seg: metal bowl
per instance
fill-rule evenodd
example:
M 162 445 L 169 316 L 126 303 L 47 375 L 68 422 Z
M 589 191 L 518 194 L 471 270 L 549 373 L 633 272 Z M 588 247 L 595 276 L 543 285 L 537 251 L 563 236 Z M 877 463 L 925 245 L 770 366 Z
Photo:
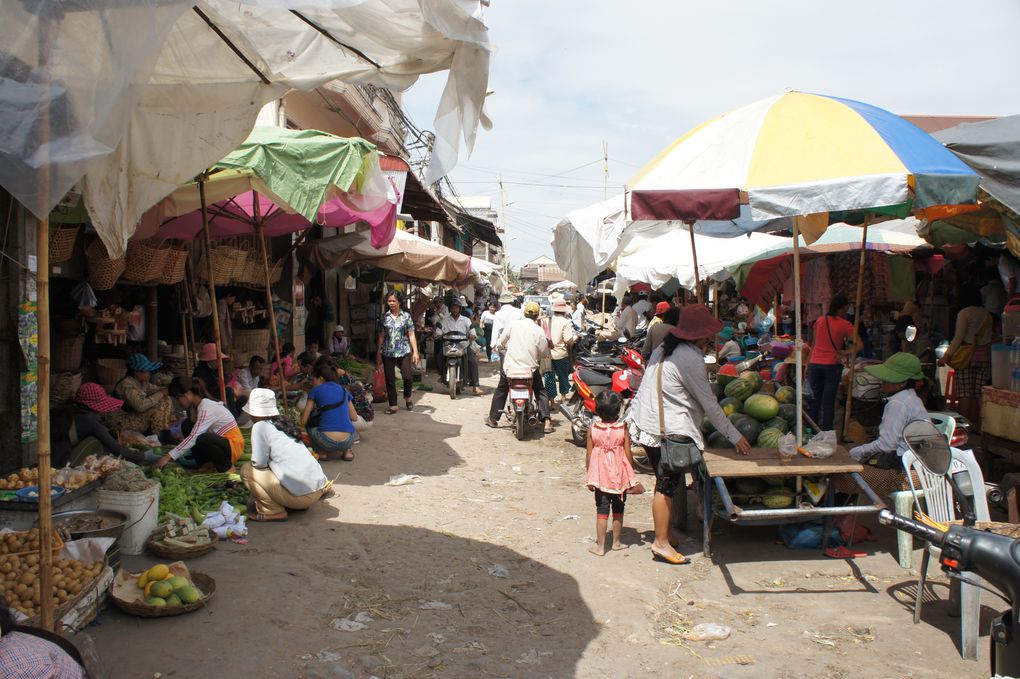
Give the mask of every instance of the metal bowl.
M 111 519 L 117 522 L 113 525 L 97 529 L 85 529 L 68 531 L 70 539 L 76 539 L 100 537 L 108 537 L 119 538 L 123 532 L 128 521 L 127 515 L 113 510 L 75 510 L 56 513 L 52 514 L 52 524 L 55 530 L 61 530 L 62 525 L 66 520 L 81 517 L 87 517 Z

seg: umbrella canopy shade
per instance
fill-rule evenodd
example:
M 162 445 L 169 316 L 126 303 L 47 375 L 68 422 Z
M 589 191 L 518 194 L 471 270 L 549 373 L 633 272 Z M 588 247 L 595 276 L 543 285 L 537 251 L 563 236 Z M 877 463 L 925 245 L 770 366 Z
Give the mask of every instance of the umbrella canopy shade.
M 1020 114 L 977 123 L 964 124 L 938 132 L 933 135 L 966 164 L 981 175 L 980 187 L 990 196 L 1015 212 L 1020 213 Z
M 784 283 L 792 275 L 793 263 L 793 240 L 786 237 L 778 247 L 770 248 L 748 258 L 733 258 L 725 266 L 733 276 L 741 295 L 762 308 L 769 306 Z M 858 227 L 843 225 L 833 225 L 811 246 L 805 245 L 801 235 L 801 259 L 833 254 L 860 251 L 862 247 L 862 230 Z M 884 224 L 874 226 L 869 230 L 866 249 L 870 251 L 904 255 L 924 250 L 931 250 L 932 246 L 915 234 L 904 233 L 896 228 L 891 229 L 883 228 Z
M 75 183 L 80 185 L 91 218 L 111 255 L 118 256 L 146 209 L 237 147 L 249 133 L 263 104 L 280 99 L 289 89 L 311 90 L 336 79 L 403 91 L 423 73 L 450 71 L 434 125 L 437 137 L 428 178 L 430 185 L 455 165 L 461 138 L 470 150 L 479 121 L 487 123 L 481 110 L 487 88 L 490 46 L 480 0 L 136 0 L 78 0 L 74 2 L 0 2 L 0 39 L 5 51 L 0 90 L 0 184 L 39 217 L 45 217 Z
M 325 270 L 358 263 L 363 263 L 394 272 L 413 279 L 450 283 L 465 281 L 471 272 L 471 257 L 467 255 L 403 231 L 398 230 L 390 243 L 382 249 L 372 248 L 369 234 L 362 232 L 323 239 L 301 246 L 298 251 L 299 256 Z
M 625 195 L 620 195 L 603 202 L 570 212 L 554 226 L 552 243 L 556 262 L 570 281 L 588 282 L 615 261 L 624 243 L 624 234 L 632 230 L 653 233 L 681 229 L 682 225 L 663 221 L 629 221 Z M 751 221 L 748 206 L 742 206 L 737 220 L 699 220 L 695 227 L 698 235 L 731 237 L 766 228 L 782 228 L 789 225 L 789 220 L 774 220 L 763 222 Z M 670 253 L 662 252 L 657 256 L 668 257 Z M 689 243 L 685 251 L 690 256 Z
M 980 177 L 924 131 L 894 114 L 861 102 L 815 94 L 787 92 L 732 111 L 692 130 L 655 158 L 632 179 L 631 218 L 676 220 L 719 219 L 742 220 L 741 208 L 745 203 L 750 209 L 747 217 L 758 222 L 776 218 L 851 210 L 869 210 L 892 206 L 919 208 L 966 203 L 974 199 Z
M 502 268 L 486 260 L 473 257 L 471 259 L 471 271 L 480 281 L 489 283 L 489 284 L 495 292 L 500 293 L 508 287 L 505 280 L 502 275 Z
M 568 280 L 564 280 L 552 284 L 548 286 L 547 291 L 550 292 L 559 291 L 576 290 L 578 286 L 574 283 Z

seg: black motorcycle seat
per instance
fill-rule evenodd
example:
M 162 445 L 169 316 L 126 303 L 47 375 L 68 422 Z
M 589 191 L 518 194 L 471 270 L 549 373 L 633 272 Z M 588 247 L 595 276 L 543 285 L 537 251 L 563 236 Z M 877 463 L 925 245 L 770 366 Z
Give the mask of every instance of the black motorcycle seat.
M 623 366 L 624 362 L 620 358 L 607 355 L 593 355 L 591 356 L 581 357 L 579 362 L 589 365 L 602 365 Z
M 582 381 L 590 387 L 594 387 L 610 385 L 612 384 L 612 378 L 601 373 L 586 369 L 581 369 L 577 370 Z

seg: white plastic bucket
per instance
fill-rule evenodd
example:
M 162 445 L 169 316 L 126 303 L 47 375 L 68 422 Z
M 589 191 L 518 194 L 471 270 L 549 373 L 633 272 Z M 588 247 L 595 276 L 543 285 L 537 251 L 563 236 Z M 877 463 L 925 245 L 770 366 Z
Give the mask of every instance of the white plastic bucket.
M 144 552 L 146 542 L 157 526 L 159 509 L 159 495 L 160 485 L 156 482 L 149 490 L 132 492 L 98 489 L 98 508 L 118 511 L 128 516 L 128 521 L 119 540 L 120 552 L 131 555 L 138 555 Z

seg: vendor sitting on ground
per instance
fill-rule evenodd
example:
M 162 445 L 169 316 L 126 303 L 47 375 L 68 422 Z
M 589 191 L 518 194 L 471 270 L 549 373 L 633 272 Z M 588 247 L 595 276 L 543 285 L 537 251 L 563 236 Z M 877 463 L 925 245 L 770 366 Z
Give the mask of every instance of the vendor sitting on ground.
M 191 377 L 202 382 L 206 391 L 217 398 L 221 398 L 219 368 L 217 358 L 217 345 L 212 342 L 203 345 L 202 349 L 198 357 L 198 362 Z M 239 412 L 236 408 L 235 395 L 233 389 L 228 386 L 224 389 L 226 401 L 225 406 L 235 416 Z M 231 357 L 219 351 L 219 361 L 227 361 Z M 230 373 L 229 365 L 223 364 L 223 372 L 225 379 Z
M 308 433 L 315 451 L 322 458 L 335 458 L 341 455 L 343 460 L 352 461 L 354 456 L 351 450 L 355 440 L 355 428 L 353 422 L 358 417 L 349 395 L 345 388 L 336 383 L 336 374 L 332 367 L 323 365 L 314 371 L 313 384 L 299 422 Z M 317 415 L 318 423 L 313 420 L 313 409 Z
M 883 393 L 887 396 L 877 440 L 850 449 L 849 454 L 853 458 L 866 464 L 861 475 L 878 496 L 883 497 L 892 492 L 909 488 L 900 458 L 908 449 L 903 437 L 903 432 L 907 424 L 914 420 L 931 420 L 915 389 L 915 384 L 924 378 L 920 361 L 915 355 L 899 351 L 881 364 L 867 366 L 863 369 L 882 382 Z M 858 492 L 856 484 L 847 477 L 839 476 L 836 482 L 836 490 L 853 495 Z
M 214 400 L 198 380 L 189 384 L 179 376 L 170 384 L 169 393 L 178 403 L 181 408 L 188 411 L 192 425 L 183 440 L 174 448 L 155 462 L 155 468 L 161 468 L 173 460 L 186 467 L 199 467 L 210 462 L 218 472 L 235 472 L 234 463 L 244 454 L 244 440 L 234 417 L 221 402 Z
M 340 367 L 335 358 L 324 354 L 316 362 L 313 368 L 317 369 L 324 364 L 335 370 L 336 377 L 335 381 L 346 389 L 349 394 L 357 415 L 356 419 L 352 419 L 357 435 L 355 443 L 359 442 L 364 431 L 370 428 L 374 419 L 374 410 L 371 397 L 364 385 L 353 375 Z
M 330 355 L 337 358 L 345 356 L 349 353 L 350 349 L 349 339 L 345 335 L 345 329 L 343 325 L 337 324 L 334 329 L 334 333 L 330 336 L 328 348 Z
M 100 443 L 106 452 L 137 464 L 152 462 L 160 457 L 155 451 L 141 451 L 122 445 L 103 422 L 102 416 L 114 413 L 124 405 L 122 401 L 107 394 L 101 385 L 94 383 L 84 383 L 77 390 L 74 399 L 74 406 L 68 435 L 71 452 L 69 457 L 72 461 L 79 456 L 74 453 L 86 446 L 86 440 L 91 437 Z
M 145 434 L 158 434 L 162 431 L 170 428 L 177 420 L 175 409 L 166 389 L 151 383 L 151 376 L 161 368 L 162 364 L 151 360 L 143 354 L 137 353 L 130 356 L 127 362 L 127 374 L 113 388 L 114 395 L 124 402 L 123 413 L 113 414 L 108 418 L 112 429 L 121 432 L 129 430 Z
M 275 393 L 268 389 L 257 388 L 253 390 L 244 409 L 254 422 L 251 431 L 251 462 L 242 466 L 240 473 L 251 495 L 248 505 L 248 518 L 255 521 L 278 521 L 287 519 L 287 509 L 305 510 L 316 501 L 332 494 L 332 486 L 323 473 L 321 467 L 305 445 L 288 433 L 279 419 Z
M 729 358 L 741 355 L 741 346 L 735 339 L 735 330 L 730 326 L 726 326 L 717 335 L 721 344 L 717 354 L 717 359 L 720 364 L 726 363 Z

